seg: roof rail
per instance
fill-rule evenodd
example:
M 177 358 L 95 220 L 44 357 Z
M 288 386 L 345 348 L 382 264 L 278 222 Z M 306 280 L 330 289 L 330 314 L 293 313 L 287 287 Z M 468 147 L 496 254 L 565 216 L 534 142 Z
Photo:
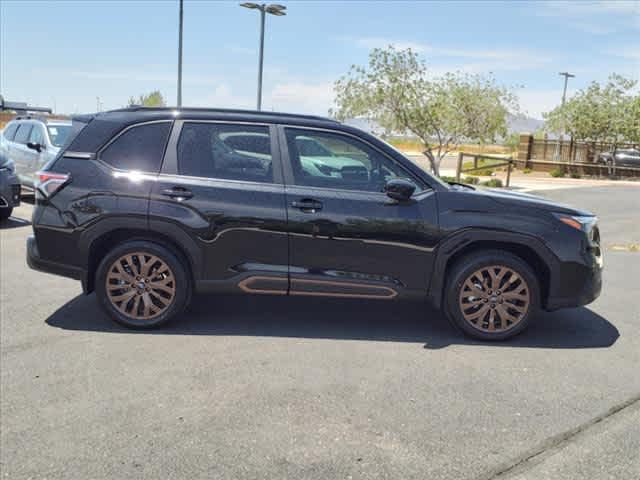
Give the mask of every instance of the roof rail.
M 325 117 L 316 115 L 300 114 L 281 112 L 276 112 L 241 109 L 219 108 L 193 107 L 151 107 L 135 105 L 123 108 L 111 110 L 103 113 L 116 112 L 128 112 L 151 111 L 182 111 L 227 113 L 232 114 L 244 114 L 261 115 L 275 117 L 292 117 L 304 119 L 329 121 L 330 122 L 339 123 L 338 121 L 329 117 Z

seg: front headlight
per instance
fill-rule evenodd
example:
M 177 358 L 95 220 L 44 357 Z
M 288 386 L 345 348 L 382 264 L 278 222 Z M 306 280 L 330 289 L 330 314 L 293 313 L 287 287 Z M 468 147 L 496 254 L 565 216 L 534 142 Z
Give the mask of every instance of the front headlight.
M 589 235 L 593 233 L 594 228 L 597 224 L 597 216 L 582 216 L 570 215 L 558 213 L 552 214 L 559 220 L 565 224 L 575 229 L 583 231 Z
M 598 266 L 601 268 L 603 267 L 603 256 L 600 241 L 600 234 L 596 216 L 579 216 L 556 213 L 553 213 L 554 216 L 563 223 L 573 228 L 585 232 L 587 239 L 587 250 L 592 253 Z

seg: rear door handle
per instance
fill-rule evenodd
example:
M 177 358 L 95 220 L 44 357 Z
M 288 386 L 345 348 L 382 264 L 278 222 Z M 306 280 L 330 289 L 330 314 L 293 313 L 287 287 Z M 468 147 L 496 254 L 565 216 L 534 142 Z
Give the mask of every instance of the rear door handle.
M 291 205 L 293 208 L 297 208 L 301 210 L 306 213 L 314 213 L 317 211 L 322 210 L 323 204 L 319 201 L 311 199 L 303 199 L 301 200 L 292 202 Z
M 189 190 L 183 187 L 176 187 L 169 188 L 162 191 L 162 195 L 179 200 L 183 200 L 188 199 L 193 197 L 193 193 Z

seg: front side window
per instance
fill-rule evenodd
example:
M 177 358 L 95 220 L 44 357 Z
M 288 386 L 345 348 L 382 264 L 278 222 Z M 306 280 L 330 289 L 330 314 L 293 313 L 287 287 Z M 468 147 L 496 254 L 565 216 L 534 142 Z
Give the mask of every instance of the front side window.
M 171 122 L 161 122 L 135 126 L 125 131 L 104 149 L 100 155 L 100 159 L 114 167 L 120 169 L 154 173 L 159 172 L 167 140 L 171 126 Z
M 29 141 L 30 134 L 32 129 L 32 124 L 28 123 L 21 123 L 16 133 L 14 140 L 15 142 L 25 144 Z
M 31 131 L 30 137 L 29 138 L 29 142 L 36 144 L 42 145 L 46 142 L 44 142 L 44 137 L 42 129 L 43 128 L 38 125 L 34 125 Z
M 271 183 L 273 179 L 271 144 L 268 126 L 187 122 L 183 125 L 177 148 L 178 171 L 179 175 Z
M 416 185 L 416 190 L 422 189 L 418 181 L 392 160 L 366 144 L 350 136 L 328 132 L 286 128 L 287 145 L 295 182 L 297 185 L 377 192 L 383 191 L 384 185 L 391 179 L 402 178 L 410 181 Z
M 4 138 L 11 141 L 13 140 L 18 127 L 18 123 L 14 123 L 7 125 L 4 130 L 3 133 Z

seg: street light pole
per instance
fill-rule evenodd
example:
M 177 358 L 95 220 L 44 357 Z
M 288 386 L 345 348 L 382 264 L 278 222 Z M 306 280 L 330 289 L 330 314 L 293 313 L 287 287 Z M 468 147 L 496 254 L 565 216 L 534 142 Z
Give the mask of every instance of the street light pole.
M 182 62 L 183 40 L 183 0 L 179 0 L 179 34 L 178 57 L 178 73 L 177 96 L 177 107 L 182 107 Z
M 258 74 L 257 97 L 257 110 L 261 111 L 262 97 L 263 69 L 264 49 L 265 18 L 267 13 L 277 16 L 286 16 L 286 6 L 275 4 L 259 4 L 250 2 L 240 3 L 240 6 L 251 9 L 256 9 L 260 11 L 261 18 L 260 21 L 260 38 L 259 57 Z
M 265 18 L 266 16 L 264 5 L 262 5 L 260 9 L 261 19 L 260 41 L 259 58 L 258 86 L 257 87 L 257 110 L 261 111 L 262 95 L 263 69 L 264 45 Z

